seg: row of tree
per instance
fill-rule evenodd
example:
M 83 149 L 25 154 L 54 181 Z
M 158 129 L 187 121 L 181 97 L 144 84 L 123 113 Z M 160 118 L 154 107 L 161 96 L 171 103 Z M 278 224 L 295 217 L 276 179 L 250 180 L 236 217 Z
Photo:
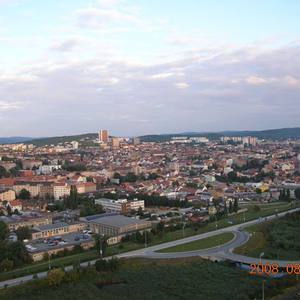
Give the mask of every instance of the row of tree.
M 0 221 L 0 271 L 7 271 L 13 269 L 14 267 L 18 267 L 23 265 L 32 261 L 22 240 L 15 241 L 17 242 L 12 242 L 8 240 L 9 231 L 7 225 L 2 221 Z M 26 229 L 22 228 L 17 230 L 17 234 L 19 237 L 21 239 L 28 237 Z

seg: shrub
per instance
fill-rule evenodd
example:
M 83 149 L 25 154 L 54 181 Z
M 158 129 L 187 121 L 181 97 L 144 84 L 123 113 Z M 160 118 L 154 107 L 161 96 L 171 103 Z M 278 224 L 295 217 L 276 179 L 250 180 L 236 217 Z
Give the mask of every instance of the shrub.
M 65 273 L 62 269 L 58 268 L 56 269 L 50 270 L 48 273 L 48 284 L 51 286 L 59 286 L 63 280 L 65 275 Z

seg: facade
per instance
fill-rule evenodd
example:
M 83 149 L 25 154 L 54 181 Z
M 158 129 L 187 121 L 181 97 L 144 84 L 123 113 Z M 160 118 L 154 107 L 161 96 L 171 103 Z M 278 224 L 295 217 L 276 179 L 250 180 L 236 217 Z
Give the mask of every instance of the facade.
M 99 142 L 104 143 L 108 143 L 109 136 L 108 131 L 109 130 L 100 130 L 99 135 Z
M 23 189 L 29 191 L 31 197 L 35 197 L 39 196 L 39 188 L 38 184 L 34 183 L 20 183 L 22 182 L 15 184 L 13 188 L 17 195 L 19 195 L 20 191 Z
M 87 182 L 85 183 L 80 183 L 76 184 L 76 186 L 78 194 L 80 194 L 96 192 L 96 184 L 92 182 Z
M 12 201 L 16 199 L 15 191 L 11 190 L 7 190 L 7 191 L 0 192 L 0 202 L 6 201 L 8 202 Z
M 70 194 L 70 189 L 71 189 L 70 185 L 63 183 L 57 183 L 53 185 L 53 192 L 54 198 L 55 200 L 59 200 L 66 196 L 69 196 Z
M 132 201 L 128 201 L 127 199 L 122 199 L 116 200 L 104 198 L 100 198 L 95 200 L 95 204 L 97 204 L 102 205 L 102 206 L 106 211 L 119 213 L 121 214 L 125 214 L 131 211 L 132 210 L 136 210 L 136 211 L 141 207 L 143 211 L 145 209 L 144 200 L 138 200 L 136 199 Z
M 42 214 L 31 213 L 29 214 L 16 215 L 10 216 L 12 217 L 4 216 L 0 217 L 0 220 L 5 222 L 7 225 L 10 231 L 14 231 L 20 227 L 26 226 L 30 228 L 32 228 L 38 226 L 50 224 L 52 223 L 52 216 L 49 214 L 42 215 Z
M 127 210 L 126 205 L 127 200 L 126 199 L 122 200 L 116 200 L 104 198 L 100 198 L 95 200 L 95 204 L 103 205 L 102 206 L 105 211 L 107 211 L 121 213 L 126 213 Z
M 129 206 L 130 206 L 130 210 L 134 210 L 138 211 L 140 207 L 143 211 L 145 208 L 144 200 L 139 200 L 135 199 L 135 200 L 128 202 Z
M 62 222 L 59 223 L 49 224 L 38 226 L 33 228 L 32 239 L 35 240 L 35 239 L 48 238 L 54 236 L 62 235 L 74 232 L 81 232 L 84 228 L 85 225 L 83 223 L 79 223 L 69 224 Z

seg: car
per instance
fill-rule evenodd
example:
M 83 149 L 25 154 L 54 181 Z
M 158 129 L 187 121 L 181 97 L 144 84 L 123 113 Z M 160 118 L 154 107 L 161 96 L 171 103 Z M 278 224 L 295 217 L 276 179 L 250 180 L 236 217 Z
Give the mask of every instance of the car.
M 74 241 L 79 241 L 80 239 L 77 235 L 74 239 Z
M 56 244 L 54 243 L 49 243 L 48 245 L 52 247 L 52 246 L 56 246 Z

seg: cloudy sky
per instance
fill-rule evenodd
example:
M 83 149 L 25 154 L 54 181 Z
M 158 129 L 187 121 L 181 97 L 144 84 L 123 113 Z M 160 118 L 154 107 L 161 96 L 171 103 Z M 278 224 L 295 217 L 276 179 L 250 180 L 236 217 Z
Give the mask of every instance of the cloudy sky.
M 101 128 L 107 128 L 115 135 L 131 135 L 191 131 L 210 131 L 252 129 L 262 129 L 300 126 L 300 0 L 294 0 L 184 0 L 0 0 L 0 136 L 47 136 L 95 132 Z

